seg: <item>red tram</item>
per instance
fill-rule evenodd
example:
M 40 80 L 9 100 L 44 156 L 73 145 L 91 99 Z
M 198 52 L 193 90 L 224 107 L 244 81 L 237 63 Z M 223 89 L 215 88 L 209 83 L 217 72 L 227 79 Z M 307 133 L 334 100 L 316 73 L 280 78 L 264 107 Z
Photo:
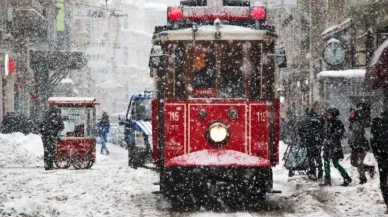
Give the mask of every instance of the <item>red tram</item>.
M 285 64 L 285 56 L 276 54 L 275 44 L 277 37 L 273 27 L 265 24 L 266 11 L 264 6 L 253 6 L 247 1 L 228 1 L 224 0 L 190 1 L 184 0 L 179 7 L 168 7 L 168 25 L 156 27 L 153 39 L 153 47 L 150 58 L 151 76 L 154 80 L 156 94 L 152 104 L 153 114 L 153 160 L 160 168 L 160 191 L 172 199 L 186 199 L 202 197 L 206 193 L 214 190 L 230 192 L 232 188 L 242 195 L 252 198 L 263 198 L 268 192 L 272 192 L 272 166 L 279 164 L 279 127 L 280 103 L 275 91 L 277 67 Z M 228 6 L 228 2 L 235 3 Z

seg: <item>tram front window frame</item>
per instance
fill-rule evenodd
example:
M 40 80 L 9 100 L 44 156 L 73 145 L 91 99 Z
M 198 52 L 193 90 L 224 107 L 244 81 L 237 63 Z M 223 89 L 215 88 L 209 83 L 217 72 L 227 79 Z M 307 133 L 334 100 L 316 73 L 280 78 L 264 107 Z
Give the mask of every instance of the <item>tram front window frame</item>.
M 167 81 L 166 98 L 179 100 L 208 98 L 229 99 L 262 99 L 273 94 L 265 93 L 265 91 L 269 91 L 268 85 L 263 86 L 263 82 L 270 82 L 268 76 L 273 76 L 274 73 L 268 73 L 266 80 L 263 80 L 262 74 L 263 70 L 262 55 L 264 46 L 262 41 L 195 41 L 195 43 L 189 42 L 172 42 L 167 45 L 167 51 L 169 56 Z M 207 69 L 207 74 L 211 74 L 215 71 L 215 84 L 213 88 L 208 85 L 200 89 L 201 93 L 199 95 L 194 84 L 195 75 L 201 68 L 205 67 L 207 61 L 205 57 L 208 52 L 215 56 L 215 60 L 210 57 L 210 72 Z M 229 85 L 223 85 L 225 81 L 229 82 Z M 226 72 L 232 73 L 228 76 L 225 76 Z M 273 62 L 271 67 L 274 67 Z M 238 90 L 239 86 L 242 89 Z

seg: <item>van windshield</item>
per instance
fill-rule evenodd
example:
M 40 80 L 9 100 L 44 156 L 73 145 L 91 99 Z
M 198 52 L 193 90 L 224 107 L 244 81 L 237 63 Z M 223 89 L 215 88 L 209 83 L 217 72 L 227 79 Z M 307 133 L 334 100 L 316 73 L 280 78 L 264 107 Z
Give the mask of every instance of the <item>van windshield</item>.
M 132 120 L 136 120 L 137 121 L 141 120 L 146 121 L 150 121 L 151 119 L 151 99 L 134 99 L 132 102 L 130 116 Z

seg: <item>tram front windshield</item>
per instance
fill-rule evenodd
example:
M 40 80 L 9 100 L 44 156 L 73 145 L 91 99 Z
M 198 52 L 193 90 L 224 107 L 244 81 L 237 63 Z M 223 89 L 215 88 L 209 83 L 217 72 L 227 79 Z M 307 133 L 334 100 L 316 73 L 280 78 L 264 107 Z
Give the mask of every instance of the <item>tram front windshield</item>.
M 243 72 L 248 72 L 252 68 L 250 60 L 249 47 L 250 43 L 221 43 L 219 44 L 198 44 L 194 47 L 192 47 L 192 55 L 189 55 L 191 65 L 191 69 L 187 72 L 191 75 L 191 86 L 193 90 L 192 97 L 199 97 L 204 95 L 208 96 L 212 94 L 214 95 L 211 97 L 236 98 L 246 97 L 244 79 L 250 77 L 250 74 Z

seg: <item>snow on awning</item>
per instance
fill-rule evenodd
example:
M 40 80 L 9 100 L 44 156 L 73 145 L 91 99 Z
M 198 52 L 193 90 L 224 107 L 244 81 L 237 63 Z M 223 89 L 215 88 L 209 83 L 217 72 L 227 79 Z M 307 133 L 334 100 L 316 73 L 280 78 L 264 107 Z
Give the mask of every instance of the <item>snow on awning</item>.
M 366 89 L 371 90 L 382 88 L 387 88 L 388 86 L 388 40 L 385 40 L 375 51 L 372 56 L 371 60 L 369 62 L 367 69 L 365 83 Z
M 322 79 L 327 77 L 331 77 L 348 78 L 365 78 L 365 72 L 367 72 L 363 69 L 352 69 L 348 70 L 330 71 L 323 71 L 317 74 L 318 79 Z
M 71 79 L 66 78 L 64 79 L 63 79 L 59 82 L 62 84 L 74 84 L 74 81 Z
M 93 97 L 50 97 L 47 102 L 50 105 L 59 105 L 78 104 L 93 105 L 97 105 L 100 103 L 97 103 L 95 98 Z
M 388 56 L 384 57 L 383 52 L 387 49 L 388 51 L 388 40 L 385 40 L 374 52 L 369 64 L 368 63 L 368 67 L 371 67 L 375 65 L 380 61 L 385 58 L 386 59 L 388 59 Z
M 349 18 L 343 22 L 342 23 L 338 25 L 332 26 L 328 28 L 324 31 L 323 31 L 321 35 L 323 39 L 326 39 L 332 36 L 337 33 L 347 29 L 352 25 L 352 20 L 353 19 Z

